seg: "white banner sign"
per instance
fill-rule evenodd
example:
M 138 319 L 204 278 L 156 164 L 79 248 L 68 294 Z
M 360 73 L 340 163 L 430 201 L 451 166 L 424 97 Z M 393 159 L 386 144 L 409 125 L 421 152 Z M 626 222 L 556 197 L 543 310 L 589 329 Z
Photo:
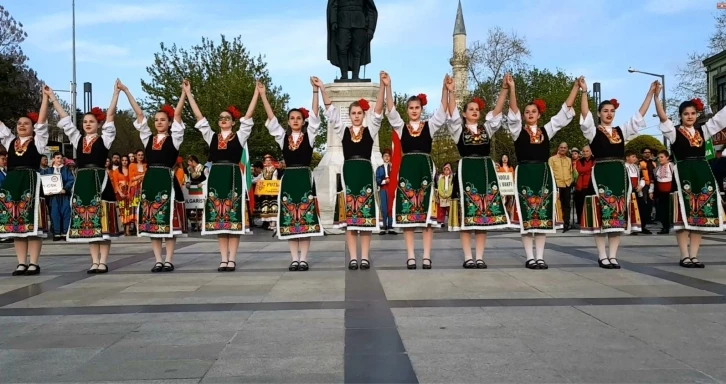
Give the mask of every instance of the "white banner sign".
M 183 185 L 182 188 L 184 194 L 185 208 L 188 209 L 203 209 L 205 200 L 203 193 L 203 187 L 200 185 L 192 185 L 188 188 Z
M 54 174 L 52 175 L 42 175 L 41 180 L 43 191 L 45 195 L 52 195 L 59 194 L 63 188 L 62 180 L 61 175 Z
M 498 182 L 500 194 L 504 196 L 514 196 L 515 194 L 514 185 L 513 174 L 509 172 L 497 172 Z

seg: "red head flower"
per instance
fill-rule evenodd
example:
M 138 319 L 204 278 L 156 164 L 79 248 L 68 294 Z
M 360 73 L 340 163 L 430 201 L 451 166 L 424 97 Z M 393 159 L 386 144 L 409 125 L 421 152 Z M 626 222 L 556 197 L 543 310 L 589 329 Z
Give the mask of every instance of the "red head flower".
M 618 103 L 617 99 L 612 98 L 614 99 L 610 99 L 609 101 L 613 106 L 613 107 L 616 111 L 619 107 L 619 101 Z
M 39 117 L 38 113 L 34 112 L 30 112 L 25 116 L 30 119 L 33 124 L 37 124 Z
M 476 103 L 478 106 L 480 111 L 483 111 L 485 107 L 485 101 L 478 97 L 475 97 L 470 101 Z
M 700 98 L 695 98 L 690 101 L 694 104 L 697 111 L 698 112 L 702 112 L 704 109 L 704 105 Z
M 426 94 L 420 93 L 422 94 L 418 94 L 417 97 L 419 99 L 422 106 L 422 107 L 427 105 L 427 98 Z
M 541 99 L 537 99 L 533 101 L 533 103 L 537 108 L 540 114 L 544 114 L 546 110 L 546 103 Z
M 161 107 L 160 112 L 161 112 L 165 113 L 170 121 L 173 120 L 175 114 L 175 110 L 169 105 L 165 105 Z
M 370 105 L 368 101 L 364 99 L 360 99 L 358 102 L 359 105 L 364 112 L 368 111 L 370 109 Z
M 95 107 L 91 109 L 90 114 L 94 115 L 94 116 L 100 125 L 101 124 L 105 121 L 106 117 L 106 114 L 99 107 Z
M 231 113 L 230 114 L 234 120 L 239 120 L 241 116 L 241 112 L 234 106 L 229 106 L 225 111 L 229 113 Z
M 302 114 L 304 119 L 308 119 L 309 115 L 309 111 L 305 108 L 301 107 L 302 108 L 298 108 Z

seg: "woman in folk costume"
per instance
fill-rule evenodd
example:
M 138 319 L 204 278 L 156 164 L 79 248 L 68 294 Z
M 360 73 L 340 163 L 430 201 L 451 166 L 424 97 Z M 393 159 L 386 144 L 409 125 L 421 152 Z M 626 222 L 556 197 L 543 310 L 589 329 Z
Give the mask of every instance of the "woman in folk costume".
M 465 104 L 463 118 L 457 107 L 453 79 L 447 79 L 448 106 L 451 119 L 448 124 L 450 133 L 457 146 L 461 159 L 459 163 L 454 192 L 458 205 L 458 215 L 452 213 L 452 218 L 457 217 L 453 229 L 459 230 L 464 254 L 463 268 L 470 269 L 474 268 L 483 269 L 488 268 L 483 259 L 486 242 L 486 230 L 502 229 L 510 226 L 510 220 L 506 212 L 505 199 L 499 192 L 496 164 L 490 157 L 492 137 L 500 127 L 502 122 L 502 112 L 508 92 L 506 76 L 493 111 L 486 114 L 484 123 L 480 125 L 480 118 L 484 110 L 485 102 L 479 98 L 474 98 Z M 474 232 L 476 253 L 474 261 L 471 252 L 471 236 Z
M 450 213 L 450 207 L 452 202 L 454 182 L 453 181 L 454 176 L 451 165 L 450 163 L 445 163 L 443 167 L 442 172 L 437 178 L 435 189 L 435 198 L 437 206 L 436 210 L 437 214 L 437 221 L 443 225 L 447 223 L 446 218 Z
M 446 124 L 447 118 L 448 92 L 446 86 L 446 76 L 442 85 L 441 106 L 428 121 L 420 120 L 428 98 L 423 94 L 409 98 L 407 104 L 408 123 L 404 122 L 395 107 L 390 77 L 383 79 L 386 86 L 386 113 L 393 130 L 400 140 L 403 155 L 398 171 L 398 178 L 394 204 L 393 227 L 403 228 L 407 252 L 407 269 L 416 269 L 416 259 L 414 251 L 414 232 L 416 227 L 423 228 L 423 256 L 422 265 L 423 269 L 431 269 L 432 265 L 430 253 L 433 239 L 433 230 L 440 225 L 436 219 L 433 198 L 435 167 L 430 155 L 435 132 Z
M 60 118 L 57 127 L 62 128 L 76 152 L 77 171 L 71 195 L 71 217 L 69 229 L 66 238 L 70 242 L 88 243 L 92 264 L 87 273 L 108 273 L 107 261 L 111 246 L 111 237 L 120 233 L 116 208 L 116 197 L 113 181 L 103 163 L 108 159 L 110 148 L 117 135 L 114 120 L 121 82 L 116 80 L 110 106 L 105 113 L 97 106 L 83 116 L 82 134 L 77 128 L 66 111 L 57 103 L 52 104 Z M 49 96 L 53 94 L 53 90 L 47 90 Z
M 339 111 L 333 105 L 322 84 L 318 85 L 327 109 L 325 113 L 328 124 L 341 139 L 344 157 L 344 162 L 341 175 L 345 215 L 345 219 L 339 226 L 346 229 L 346 243 L 351 257 L 347 267 L 352 270 L 358 270 L 358 254 L 357 239 L 360 234 L 361 246 L 361 254 L 360 269 L 370 269 L 369 253 L 372 231 L 379 232 L 380 212 L 379 205 L 376 196 L 376 180 L 371 160 L 373 145 L 376 140 L 383 116 L 385 81 L 389 76 L 381 70 L 380 75 L 380 85 L 373 114 L 367 113 L 370 107 L 367 100 L 361 99 L 350 104 L 348 112 L 351 123 L 351 127 L 347 127 L 343 124 Z
M 137 212 L 140 200 L 141 183 L 147 170 L 148 166 L 145 159 L 145 154 L 143 150 L 140 149 L 135 152 L 134 160 L 131 160 L 129 172 L 129 184 L 130 214 L 126 220 L 137 234 L 139 229 L 136 226 L 136 222 Z
M 121 164 L 115 172 L 114 180 L 116 184 L 116 192 L 120 218 L 124 228 L 124 232 L 125 236 L 130 236 L 131 218 L 133 216 L 131 206 L 132 197 L 130 193 L 130 167 L 135 166 L 135 164 L 131 164 L 128 154 L 121 157 Z
M 269 225 L 268 229 L 274 231 L 276 227 L 276 223 L 279 209 L 278 208 L 277 196 L 267 195 L 259 195 L 255 197 L 255 206 L 256 216 L 259 217 L 262 222 L 267 222 Z M 258 180 L 278 180 L 278 171 L 274 164 L 275 159 L 270 154 L 264 156 L 263 168 L 261 173 L 258 176 Z
M 121 85 L 121 89 L 126 95 L 137 117 L 133 124 L 139 132 L 142 143 L 145 147 L 145 158 L 148 166 L 140 186 L 140 199 L 137 214 L 137 231 L 139 237 L 150 237 L 155 259 L 155 264 L 151 272 L 170 272 L 174 270 L 172 262 L 176 237 L 186 234 L 186 221 L 183 194 L 181 187 L 174 176 L 172 170 L 179 153 L 184 136 L 184 126 L 181 116 L 185 100 L 190 88 L 189 80 L 184 80 L 180 98 L 176 110 L 165 104 L 154 116 L 154 124 L 157 134 L 153 134 L 142 111 L 126 86 Z M 162 243 L 165 239 L 166 245 L 166 257 L 162 260 Z
M 18 118 L 16 125 L 17 137 L 0 120 L 0 143 L 8 150 L 7 161 L 8 171 L 0 189 L 0 224 L 0 238 L 13 238 L 18 265 L 11 275 L 36 275 L 40 273 L 39 258 L 42 246 L 42 238 L 46 236 L 47 229 L 46 204 L 40 196 L 41 186 L 38 170 L 42 154 L 46 149 L 49 136 L 47 126 L 48 101 L 54 104 L 58 102 L 54 95 L 49 95 L 47 85 L 43 91 L 41 107 L 39 113 L 32 112 L 25 116 Z
M 258 99 L 258 93 L 255 87 L 252 99 L 244 118 L 233 105 L 220 113 L 218 120 L 219 134 L 213 131 L 208 121 L 201 112 L 190 89 L 185 89 L 187 98 L 197 121 L 195 128 L 199 130 L 209 147 L 208 160 L 212 162 L 209 176 L 204 184 L 205 203 L 203 216 L 202 235 L 216 234 L 221 255 L 221 261 L 218 268 L 219 272 L 236 270 L 236 256 L 241 235 L 249 231 L 249 223 L 247 222 L 246 181 L 242 174 L 239 164 L 245 147 L 253 126 L 252 116 Z M 240 127 L 236 133 L 233 130 L 236 120 L 240 120 Z
M 586 199 L 581 233 L 595 234 L 595 241 L 598 251 L 598 262 L 600 267 L 606 269 L 619 269 L 620 265 L 617 261 L 617 252 L 621 234 L 639 230 L 639 224 L 633 228 L 637 203 L 632 201 L 632 190 L 627 171 L 624 165 L 625 142 L 638 134 L 638 130 L 646 126 L 644 119 L 655 90 L 655 83 L 652 84 L 638 112 L 630 118 L 622 128 L 612 126 L 616 110 L 619 105 L 616 99 L 602 101 L 598 107 L 598 115 L 600 119 L 600 125 L 596 127 L 589 107 L 586 82 L 583 77 L 578 82 L 582 94 L 580 124 L 583 134 L 590 144 L 592 154 L 596 161 L 592 169 L 591 180 L 595 195 Z M 610 252 L 606 253 L 606 241 Z
M 557 114 L 552 117 L 542 128 L 537 125 L 546 108 L 544 101 L 538 98 L 524 107 L 524 123 L 517 105 L 514 79 L 509 75 L 506 80 L 510 93 L 509 102 L 510 106 L 507 121 L 514 144 L 518 164 L 515 170 L 515 211 L 512 223 L 519 226 L 527 259 L 525 266 L 529 269 L 549 269 L 543 258 L 547 233 L 556 233 L 556 223 L 557 211 L 555 194 L 557 190 L 553 173 L 548 164 L 550 153 L 549 144 L 552 137 L 561 129 L 568 125 L 574 117 L 573 105 L 579 89 L 579 81 L 575 81 L 568 97 Z M 534 242 L 535 254 L 531 251 Z
M 284 129 L 279 123 L 267 98 L 264 84 L 257 82 L 258 92 L 264 105 L 268 118 L 265 124 L 269 132 L 281 148 L 284 160 L 288 164 L 279 189 L 278 202 L 280 208 L 278 216 L 278 240 L 288 240 L 292 260 L 288 269 L 292 271 L 306 271 L 310 268 L 307 259 L 311 237 L 323 236 L 323 229 L 320 223 L 319 212 L 315 189 L 315 185 L 310 165 L 313 153 L 313 147 L 321 121 L 317 115 L 319 108 L 319 90 L 324 86 L 317 77 L 310 79 L 313 91 L 312 115 L 305 108 L 295 108 L 288 111 L 288 130 Z
M 669 119 L 658 96 L 663 86 L 657 82 L 654 97 L 657 112 L 661 122 L 660 129 L 669 141 L 675 164 L 672 168 L 677 190 L 673 199 L 673 227 L 676 231 L 676 237 L 681 254 L 680 266 L 687 268 L 704 268 L 704 264 L 699 261 L 698 254 L 703 234 L 707 232 L 715 232 L 724 230 L 724 216 L 721 198 L 717 182 L 705 157 L 705 142 L 726 127 L 726 107 L 704 122 L 698 123 L 699 114 L 703 112 L 704 106 L 700 99 L 695 99 L 681 103 L 679 109 L 680 125 L 675 127 Z

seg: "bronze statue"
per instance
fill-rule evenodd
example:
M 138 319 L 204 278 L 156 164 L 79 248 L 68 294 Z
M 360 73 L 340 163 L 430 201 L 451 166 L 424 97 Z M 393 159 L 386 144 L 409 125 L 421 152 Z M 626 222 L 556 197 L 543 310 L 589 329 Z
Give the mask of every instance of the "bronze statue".
M 328 0 L 327 13 L 328 48 L 328 60 L 341 70 L 341 80 L 348 81 L 348 71 L 352 72 L 352 81 L 359 81 L 360 66 L 371 63 L 370 43 L 373 38 L 377 21 L 377 10 L 373 0 Z

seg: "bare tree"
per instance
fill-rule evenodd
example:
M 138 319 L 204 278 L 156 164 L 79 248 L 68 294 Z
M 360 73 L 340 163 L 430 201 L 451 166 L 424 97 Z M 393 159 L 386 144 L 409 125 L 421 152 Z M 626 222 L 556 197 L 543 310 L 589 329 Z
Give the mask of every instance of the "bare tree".
M 471 44 L 466 53 L 466 61 L 471 79 L 474 83 L 474 88 L 485 90 L 485 96 L 493 96 L 496 92 L 495 84 L 502 78 L 505 73 L 519 70 L 525 67 L 524 59 L 530 55 L 525 38 L 519 36 L 514 32 L 508 34 L 499 27 L 489 29 L 486 41 L 476 41 Z
M 20 44 L 25 41 L 28 35 L 23 28 L 23 24 L 16 21 L 4 7 L 0 5 L 0 56 L 10 57 L 13 58 L 14 63 L 19 65 L 24 63 L 27 58 L 20 47 Z

